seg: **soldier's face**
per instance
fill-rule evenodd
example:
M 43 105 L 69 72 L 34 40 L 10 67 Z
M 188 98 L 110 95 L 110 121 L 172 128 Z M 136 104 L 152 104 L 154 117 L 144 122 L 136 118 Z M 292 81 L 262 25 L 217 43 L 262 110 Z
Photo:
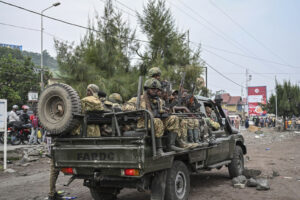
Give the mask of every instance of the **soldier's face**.
M 87 89 L 87 96 L 92 96 L 93 95 L 90 89 Z
M 158 80 L 160 80 L 160 75 L 155 75 L 152 77 Z
M 148 94 L 152 97 L 156 97 L 158 95 L 158 91 L 160 90 L 156 89 L 148 89 Z

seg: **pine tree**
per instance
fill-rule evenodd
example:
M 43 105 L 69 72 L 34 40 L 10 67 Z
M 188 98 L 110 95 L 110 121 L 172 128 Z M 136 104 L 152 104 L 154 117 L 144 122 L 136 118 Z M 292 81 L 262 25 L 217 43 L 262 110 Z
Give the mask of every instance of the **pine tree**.
M 142 59 L 142 63 L 140 63 L 140 70 L 141 74 L 146 75 L 148 69 L 154 66 L 162 68 L 162 77 L 172 82 L 176 88 L 180 82 L 182 72 L 186 72 L 185 88 L 191 91 L 194 84 L 197 85 L 196 79 L 201 75 L 203 63 L 200 58 L 200 47 L 194 52 L 189 46 L 186 40 L 186 34 L 178 31 L 175 25 L 175 22 L 171 13 L 170 9 L 166 8 L 165 1 L 163 0 L 149 0 L 147 4 L 144 8 L 142 14 L 138 14 L 139 23 L 143 33 L 145 33 L 149 41 L 149 42 L 144 53 L 139 55 Z

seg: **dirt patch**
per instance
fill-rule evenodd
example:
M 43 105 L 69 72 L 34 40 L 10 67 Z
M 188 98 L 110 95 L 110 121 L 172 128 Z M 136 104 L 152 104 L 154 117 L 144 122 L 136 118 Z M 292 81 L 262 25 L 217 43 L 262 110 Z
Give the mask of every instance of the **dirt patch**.
M 227 199 L 242 200 L 248 199 L 255 200 L 259 200 L 263 199 L 270 200 L 300 200 L 300 155 L 299 153 L 300 135 L 290 132 L 278 132 L 266 129 L 262 129 L 264 135 L 256 139 L 256 134 L 245 131 L 243 134 L 246 139 L 246 144 L 248 144 L 248 151 L 245 166 L 250 169 L 257 169 L 262 171 L 261 177 L 269 179 L 271 189 L 267 191 L 258 191 L 254 188 L 247 188 L 243 189 L 233 188 L 231 180 L 228 175 L 227 167 L 219 170 L 214 170 L 196 175 L 191 175 L 191 192 L 188 200 L 198 200 L 202 199 L 219 200 L 229 200 Z M 0 199 L 21 200 L 27 199 L 30 200 L 42 200 L 47 196 L 49 181 L 49 158 L 42 158 L 39 160 L 31 163 L 26 167 L 15 165 L 16 161 L 7 166 L 17 171 L 11 174 L 0 172 Z M 69 196 L 75 196 L 79 199 L 90 200 L 92 199 L 88 189 L 82 185 L 82 180 L 75 180 L 69 188 L 62 185 L 68 181 L 69 177 L 61 174 L 58 179 L 57 190 L 63 190 L 70 194 Z M 146 200 L 151 198 L 149 192 L 141 193 L 133 189 L 124 189 L 118 197 L 119 200 Z M 276 175 L 274 176 L 274 170 Z

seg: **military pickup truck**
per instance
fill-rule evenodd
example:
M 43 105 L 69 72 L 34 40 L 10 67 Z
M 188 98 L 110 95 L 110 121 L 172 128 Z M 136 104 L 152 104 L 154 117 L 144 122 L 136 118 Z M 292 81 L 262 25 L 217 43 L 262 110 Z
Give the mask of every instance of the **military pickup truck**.
M 216 118 L 222 127 L 217 131 L 207 130 L 215 136 L 217 143 L 213 145 L 205 144 L 195 148 L 178 152 L 169 152 L 162 156 L 157 155 L 156 150 L 154 127 L 152 114 L 146 110 L 140 110 L 128 112 L 90 112 L 83 115 L 81 111 L 80 100 L 76 91 L 66 84 L 54 84 L 45 89 L 41 95 L 38 106 L 38 113 L 42 124 L 51 134 L 53 141 L 51 155 L 55 162 L 55 166 L 61 169 L 64 174 L 71 175 L 69 183 L 76 179 L 83 179 L 83 185 L 89 188 L 94 200 L 114 200 L 123 188 L 135 188 L 141 192 L 151 190 L 151 199 L 168 200 L 187 200 L 190 192 L 190 174 L 201 173 L 206 170 L 219 169 L 223 166 L 228 167 L 229 177 L 235 177 L 242 174 L 244 169 L 244 156 L 247 152 L 243 137 L 238 131 L 232 128 L 221 107 L 221 99 L 212 100 L 198 95 L 197 100 L 201 104 L 200 109 L 203 117 L 205 117 L 205 106 L 209 105 L 214 109 Z M 87 128 L 88 124 L 96 124 L 112 128 L 110 136 L 94 137 L 87 137 Z M 145 129 L 138 129 L 135 125 L 140 117 L 145 117 Z M 79 135 L 70 134 L 77 125 L 81 125 L 81 131 Z M 131 129 L 123 128 L 130 125 Z M 201 126 L 206 126 L 202 122 Z

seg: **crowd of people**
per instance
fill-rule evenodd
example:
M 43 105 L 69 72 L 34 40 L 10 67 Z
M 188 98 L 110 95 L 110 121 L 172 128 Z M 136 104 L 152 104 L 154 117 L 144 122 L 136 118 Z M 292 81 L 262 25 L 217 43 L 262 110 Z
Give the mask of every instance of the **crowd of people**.
M 245 122 L 245 128 L 249 128 L 250 122 L 251 121 L 252 121 L 254 126 L 262 128 L 268 128 L 279 127 L 283 128 L 285 126 L 286 129 L 295 130 L 299 130 L 300 128 L 300 118 L 294 117 L 292 117 L 288 118 L 284 121 L 282 117 L 278 117 L 276 122 L 276 119 L 277 118 L 268 116 L 269 117 L 260 117 L 256 116 L 250 118 L 246 117 Z
M 271 118 L 272 117 L 255 117 L 252 119 L 255 125 L 255 126 L 263 128 L 264 127 L 271 128 L 269 127 L 274 127 L 276 126 L 276 122 L 275 117 Z

